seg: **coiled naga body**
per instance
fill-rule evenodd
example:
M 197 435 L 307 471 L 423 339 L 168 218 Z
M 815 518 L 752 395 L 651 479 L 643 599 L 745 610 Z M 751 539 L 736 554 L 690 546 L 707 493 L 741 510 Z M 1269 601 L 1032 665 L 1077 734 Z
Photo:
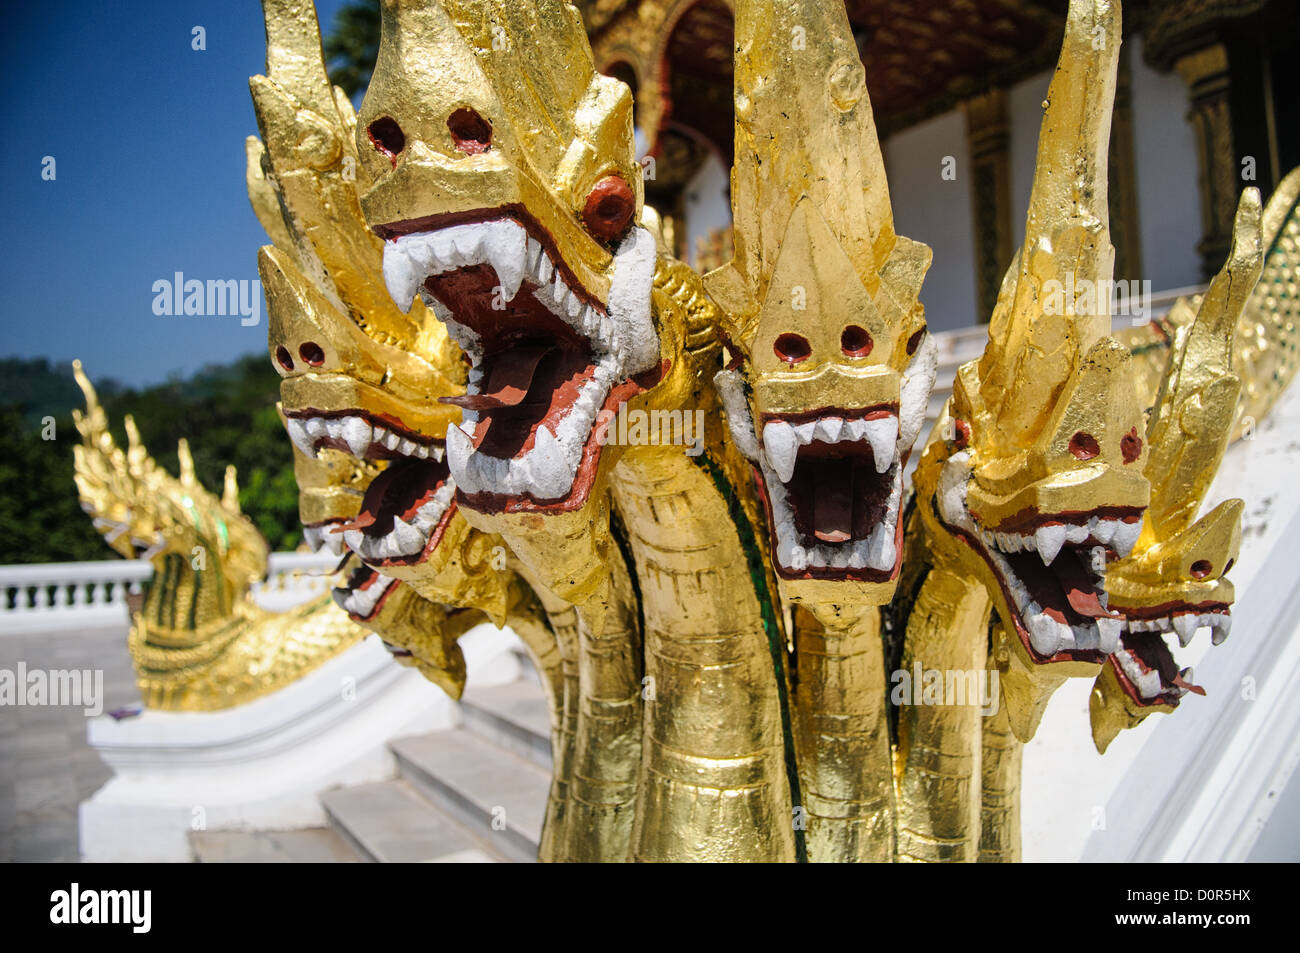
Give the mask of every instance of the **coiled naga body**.
M 269 74 L 251 81 L 263 141 L 249 140 L 249 195 L 273 243 L 260 254 L 287 427 L 312 478 L 302 506 L 305 525 L 355 567 L 335 596 L 349 615 L 454 694 L 465 682 L 456 636 L 482 618 L 516 628 L 532 654 L 552 707 L 554 768 L 541 860 L 861 861 L 1014 859 L 1018 854 L 1019 753 L 1052 689 L 1068 676 L 1098 678 L 1098 738 L 1140 720 L 1139 707 L 1169 711 L 1191 682 L 1174 672 L 1163 695 L 1126 694 L 1124 672 L 1167 668 L 1124 623 L 1150 586 L 1183 587 L 1181 553 L 1214 547 L 1210 584 L 1221 579 L 1239 510 L 1229 506 L 1189 529 L 1207 486 L 1191 462 L 1215 468 L 1228 435 L 1187 409 L 1235 399 L 1232 332 L 1247 311 L 1261 253 L 1258 195 L 1246 194 L 1233 261 L 1198 306 L 1188 302 L 1159 333 L 1166 359 L 1129 357 L 1138 342 L 1111 338 L 1107 300 L 1052 302 L 1053 279 L 1110 277 L 1105 154 L 1120 37 L 1118 2 L 1074 0 L 1044 124 L 1025 246 L 1003 285 L 984 358 L 962 369 L 953 403 L 923 449 L 917 446 L 937 368 L 920 296 L 929 248 L 897 234 L 863 66 L 840 3 L 736 2 L 734 259 L 705 277 L 671 256 L 643 196 L 627 87 L 596 72 L 578 12 L 561 0 L 384 0 L 379 63 L 358 115 L 324 75 L 313 8 L 302 0 L 265 0 Z M 936 708 L 891 698 L 891 671 L 1001 672 L 1005 702 L 993 715 L 978 698 Z M 922 454 L 910 506 L 903 472 L 915 447 Z M 1157 452 L 1188 460 L 1151 477 Z M 1109 599 L 1117 572 L 1140 594 Z M 1221 359 L 1187 372 L 1192 351 Z M 1222 582 L 1211 599 L 1225 611 L 1232 594 Z M 1160 395 L 1149 421 L 1139 394 Z

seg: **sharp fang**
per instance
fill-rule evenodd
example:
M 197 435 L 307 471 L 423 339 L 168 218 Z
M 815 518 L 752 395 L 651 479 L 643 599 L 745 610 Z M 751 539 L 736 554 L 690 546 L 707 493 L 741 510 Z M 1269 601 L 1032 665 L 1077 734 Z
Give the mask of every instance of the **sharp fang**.
M 399 247 L 395 243 L 389 242 L 384 245 L 382 270 L 386 287 L 396 306 L 404 313 L 409 313 L 416 292 L 424 278 L 420 267 Z
M 1173 617 L 1172 622 L 1174 628 L 1178 635 L 1180 645 L 1185 648 L 1191 641 L 1198 627 L 1198 621 L 1196 615 L 1186 614 L 1181 614 Z
M 763 432 L 763 445 L 765 454 L 769 464 L 783 483 L 788 482 L 792 477 L 796 462 L 799 440 L 794 427 L 783 421 L 773 421 L 765 426 Z
M 1099 638 L 1099 650 L 1108 655 L 1114 653 L 1119 647 L 1119 640 L 1123 627 L 1123 623 L 1120 619 L 1110 618 L 1097 618 L 1096 622 Z
M 1035 544 L 1044 565 L 1050 565 L 1059 553 L 1066 540 L 1066 527 L 1062 524 L 1040 526 L 1035 532 Z
M 468 434 L 457 425 L 448 426 L 446 438 L 446 454 L 449 467 L 459 489 L 467 495 L 481 491 L 475 475 L 471 473 L 470 462 L 476 452 L 472 440 Z
M 891 415 L 877 418 L 866 421 L 864 437 L 872 445 L 875 467 L 878 474 L 884 474 L 892 465 L 897 447 L 898 431 L 898 419 Z
M 373 429 L 369 423 L 360 417 L 348 417 L 341 423 L 340 436 L 348 446 L 352 455 L 359 459 L 364 459 L 372 441 Z
M 294 445 L 307 456 L 316 458 L 316 452 L 314 448 L 314 439 L 308 434 L 305 422 L 298 418 L 287 418 L 287 431 Z
M 1111 547 L 1122 557 L 1126 557 L 1130 554 L 1140 535 L 1143 521 L 1138 520 L 1130 523 L 1121 521 L 1117 523 Z
M 1221 613 L 1216 615 L 1212 631 L 1212 644 L 1217 646 L 1226 640 L 1230 632 L 1232 623 L 1232 618 L 1229 614 Z

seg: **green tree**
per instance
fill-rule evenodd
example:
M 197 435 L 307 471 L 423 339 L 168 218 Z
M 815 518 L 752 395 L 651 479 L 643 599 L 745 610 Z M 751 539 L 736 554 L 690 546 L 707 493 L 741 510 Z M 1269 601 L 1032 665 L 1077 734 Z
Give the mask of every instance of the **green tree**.
M 355 97 L 367 87 L 377 58 L 381 28 L 378 0 L 352 0 L 337 11 L 332 28 L 324 40 L 323 47 L 331 81 L 345 90 L 349 97 Z

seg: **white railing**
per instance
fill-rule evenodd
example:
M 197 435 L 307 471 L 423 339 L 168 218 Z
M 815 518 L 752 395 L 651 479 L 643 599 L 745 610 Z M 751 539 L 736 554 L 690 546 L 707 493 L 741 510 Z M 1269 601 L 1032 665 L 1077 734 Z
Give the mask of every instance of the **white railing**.
M 152 566 L 143 560 L 107 560 L 103 561 L 0 566 L 0 633 L 11 633 L 128 625 L 129 619 L 128 596 L 140 593 L 152 574 Z M 284 552 L 270 554 L 267 580 L 253 584 L 252 593 L 258 604 L 272 611 L 282 611 L 316 597 L 330 589 L 329 577 L 338 561 L 337 556 Z

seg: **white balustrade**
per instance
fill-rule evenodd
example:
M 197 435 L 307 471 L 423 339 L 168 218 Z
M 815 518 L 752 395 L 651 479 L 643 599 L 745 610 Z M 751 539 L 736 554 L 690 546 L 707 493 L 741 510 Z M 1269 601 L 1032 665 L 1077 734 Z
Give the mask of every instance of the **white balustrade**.
M 128 595 L 139 594 L 154 572 L 148 562 L 140 560 L 106 560 L 100 561 L 0 566 L 0 634 L 106 627 L 125 627 L 129 622 Z M 338 558 L 328 554 L 282 552 L 270 554 L 267 580 L 253 584 L 252 593 L 258 604 L 272 611 L 283 611 L 327 592 Z

